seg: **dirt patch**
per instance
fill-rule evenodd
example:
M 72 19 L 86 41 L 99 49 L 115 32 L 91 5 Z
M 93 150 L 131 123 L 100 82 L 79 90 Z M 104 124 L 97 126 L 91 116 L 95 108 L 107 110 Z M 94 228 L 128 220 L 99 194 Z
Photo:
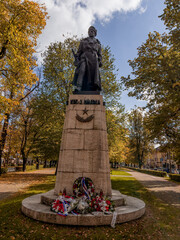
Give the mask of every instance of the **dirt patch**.
M 12 172 L 5 174 L 3 174 L 0 178 L 0 200 L 2 200 L 17 192 L 21 191 L 31 185 L 38 184 L 42 182 L 45 178 L 46 176 L 50 175 L 54 175 L 55 171 L 55 169 L 49 168 L 50 169 L 45 169 L 29 172 Z

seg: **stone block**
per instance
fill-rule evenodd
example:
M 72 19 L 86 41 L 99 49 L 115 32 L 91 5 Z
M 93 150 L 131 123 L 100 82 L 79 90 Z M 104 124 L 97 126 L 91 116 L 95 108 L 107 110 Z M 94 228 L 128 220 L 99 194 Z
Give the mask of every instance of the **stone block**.
M 102 224 L 102 216 L 95 216 L 91 214 L 88 214 L 84 215 L 79 215 L 78 218 L 78 225 L 89 226 L 103 225 Z
M 102 131 L 101 134 L 101 150 L 106 151 L 108 151 L 108 143 L 107 132 L 106 131 Z
M 76 127 L 76 111 L 74 110 L 70 111 L 67 111 L 65 119 L 65 122 L 64 129 L 75 129 Z
M 73 168 L 74 154 L 74 150 L 64 150 L 62 151 L 61 149 L 60 153 L 58 167 L 58 171 L 60 171 L 73 172 Z
M 107 135 L 106 131 L 100 130 L 85 130 L 84 141 L 84 149 L 87 150 L 93 150 L 108 151 L 108 146 Z
M 92 162 L 93 162 L 92 157 L 93 159 L 92 151 L 80 150 L 74 150 L 74 163 L 73 168 L 74 172 L 92 172 L 92 167 L 93 169 Z
M 66 134 L 67 130 L 63 129 L 61 141 L 60 148 L 60 150 L 63 150 L 64 148 L 65 143 L 66 139 Z
M 76 149 L 83 149 L 84 147 L 84 131 L 79 129 L 70 129 L 63 131 L 64 136 L 61 148 L 63 150 L 67 149 L 71 150 Z
M 107 132 L 107 128 L 106 119 L 106 113 L 104 108 L 104 112 L 103 109 L 103 107 L 101 112 L 102 116 L 101 115 L 102 119 L 102 129 Z
M 94 150 L 101 149 L 101 131 L 97 130 L 85 130 L 84 141 L 84 149 L 87 150 Z
M 63 217 L 59 215 L 56 216 L 56 222 L 57 224 L 70 225 L 78 225 L 78 216 L 75 216 L 70 214 L 66 217 Z
M 95 150 L 97 151 L 93 151 L 93 172 L 102 172 L 110 174 L 108 173 L 110 173 L 109 160 L 108 151 L 103 151 Z
M 93 129 L 98 130 L 103 130 L 103 125 L 104 127 L 103 122 L 104 121 L 107 119 L 103 119 L 102 116 L 102 111 L 95 111 L 94 118 L 94 124 Z

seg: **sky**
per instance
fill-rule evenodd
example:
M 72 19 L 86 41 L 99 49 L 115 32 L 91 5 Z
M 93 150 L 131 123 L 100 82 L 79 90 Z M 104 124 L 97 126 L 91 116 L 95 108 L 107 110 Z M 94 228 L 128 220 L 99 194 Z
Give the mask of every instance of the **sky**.
M 47 20 L 47 24 L 38 40 L 38 50 L 39 54 L 45 50 L 51 42 L 62 41 L 64 40 L 63 34 L 68 35 L 66 34 L 76 35 L 79 37 L 86 37 L 88 28 L 92 25 L 96 27 L 97 31 L 97 37 L 100 41 L 102 45 L 110 47 L 115 59 L 115 64 L 118 69 L 119 67 L 119 74 L 118 78 L 131 74 L 131 68 L 129 67 L 128 60 L 133 60 L 137 55 L 137 49 L 142 43 L 146 41 L 149 32 L 157 31 L 162 33 L 166 30 L 163 23 L 158 16 L 162 14 L 165 7 L 164 0 L 33 0 L 36 2 L 46 5 L 48 14 L 50 18 Z M 125 109 L 128 111 L 134 107 L 135 105 L 140 107 L 145 106 L 145 102 L 132 97 L 128 97 L 128 92 L 123 90 L 120 102 L 125 105 Z

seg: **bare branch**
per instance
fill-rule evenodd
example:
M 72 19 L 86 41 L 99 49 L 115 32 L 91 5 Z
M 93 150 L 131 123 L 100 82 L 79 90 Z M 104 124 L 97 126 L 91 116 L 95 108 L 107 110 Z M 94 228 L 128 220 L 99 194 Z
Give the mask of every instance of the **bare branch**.
M 28 95 L 29 97 L 29 93 L 30 95 L 38 86 L 39 88 L 39 81 L 36 86 L 27 93 L 24 97 L 19 100 L 20 101 L 24 100 Z

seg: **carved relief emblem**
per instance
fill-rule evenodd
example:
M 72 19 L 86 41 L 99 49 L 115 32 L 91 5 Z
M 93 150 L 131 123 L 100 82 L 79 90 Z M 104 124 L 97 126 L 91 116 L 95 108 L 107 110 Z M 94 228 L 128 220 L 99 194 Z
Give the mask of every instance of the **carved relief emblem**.
M 82 117 L 77 114 L 76 115 L 76 119 L 81 122 L 90 122 L 94 117 L 94 115 L 93 114 L 89 116 L 88 116 L 85 118 Z M 90 111 L 85 108 L 83 111 L 83 115 L 86 115 L 84 114 L 88 115 L 88 111 Z

